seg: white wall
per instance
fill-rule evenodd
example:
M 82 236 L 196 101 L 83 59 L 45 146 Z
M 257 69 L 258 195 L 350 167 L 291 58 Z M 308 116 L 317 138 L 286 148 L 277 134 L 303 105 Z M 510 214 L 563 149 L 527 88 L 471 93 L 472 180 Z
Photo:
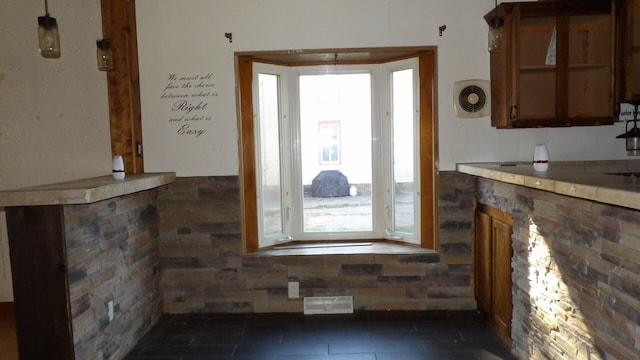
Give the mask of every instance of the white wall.
M 460 79 L 489 79 L 489 55 L 486 49 L 487 26 L 482 16 L 494 6 L 491 0 L 327 0 L 321 1 L 301 0 L 258 1 L 254 0 L 137 0 L 137 7 L 143 115 L 143 134 L 146 151 L 144 168 L 148 171 L 177 170 L 179 176 L 200 175 L 229 175 L 238 173 L 236 99 L 235 94 L 233 54 L 237 51 L 303 49 L 316 48 L 347 48 L 389 46 L 438 46 L 438 105 L 440 170 L 452 170 L 458 162 L 495 161 L 530 161 L 535 143 L 546 142 L 552 160 L 594 160 L 626 158 L 623 141 L 614 137 L 624 131 L 624 125 L 562 129 L 497 130 L 491 127 L 489 118 L 461 119 L 454 117 L 452 103 L 452 84 Z M 159 98 L 170 74 L 205 74 L 214 73 L 217 97 L 208 99 L 209 107 L 200 113 L 212 120 L 197 125 L 206 131 L 199 138 L 176 135 L 177 125 L 168 121 L 172 117 L 171 102 Z M 232 44 L 223 36 L 227 32 L 233 33 Z M 443 35 L 439 36 L 437 28 L 446 25 Z
M 111 170 L 111 158 L 106 74 L 97 70 L 95 55 L 96 47 L 95 40 L 102 38 L 100 0 L 83 0 L 49 1 L 49 13 L 58 20 L 62 55 L 59 59 L 46 59 L 39 56 L 37 37 L 37 17 L 45 14 L 44 1 L 3 0 L 0 12 L 0 114 L 0 190 L 9 189 L 109 174 Z M 13 300 L 4 215 L 0 207 L 0 302 Z
M 0 155 L 0 189 L 14 188 L 100 175 L 109 174 L 111 169 L 110 143 L 106 73 L 97 70 L 95 55 L 96 49 L 95 39 L 102 38 L 100 1 L 73 0 L 49 2 L 50 15 L 58 19 L 62 56 L 58 59 L 45 59 L 39 55 L 37 37 L 37 17 L 44 15 L 44 1 L 4 1 L 0 15 L 0 42 L 3 47 L 0 59 Z
M 453 81 L 489 77 L 488 53 L 485 49 L 486 25 L 481 17 L 494 5 L 492 0 L 205 0 L 137 0 L 146 171 L 176 170 L 180 176 L 238 174 L 237 128 L 233 52 L 239 51 L 353 47 L 438 45 L 438 105 L 441 170 L 452 170 L 456 162 L 515 160 L 530 160 L 534 143 L 546 141 L 552 160 L 569 160 L 626 158 L 623 141 L 614 137 L 624 131 L 622 124 L 604 127 L 560 129 L 497 130 L 490 127 L 489 119 L 465 120 L 454 118 L 451 103 Z M 97 70 L 95 62 L 95 40 L 101 37 L 100 0 L 49 1 L 50 13 L 57 18 L 60 28 L 62 55 L 61 59 L 43 59 L 37 52 L 37 17 L 44 14 L 44 2 L 5 0 L 0 11 L 0 156 L 0 190 L 108 174 L 111 168 L 106 75 Z M 176 130 L 168 121 L 168 102 L 159 98 L 170 73 L 206 75 L 212 72 L 217 96 L 202 97 L 209 103 L 206 109 L 193 111 L 211 119 L 200 121 L 205 132 L 198 138 L 175 134 Z M 7 293 L 0 282 L 0 302 L 7 298 Z M 6 243 L 5 231 L 0 231 L 0 244 Z M 224 36 L 225 32 L 233 32 L 232 44 Z M 447 25 L 442 37 L 438 36 L 438 28 Z M 7 248 L 0 246 L 4 257 Z

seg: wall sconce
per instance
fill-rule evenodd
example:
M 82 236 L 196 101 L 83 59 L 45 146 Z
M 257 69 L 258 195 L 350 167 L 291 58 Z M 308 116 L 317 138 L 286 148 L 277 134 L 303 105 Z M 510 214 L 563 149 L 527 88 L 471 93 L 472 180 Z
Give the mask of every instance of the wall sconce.
M 489 26 L 488 37 L 488 48 L 489 52 L 496 52 L 502 50 L 503 35 L 504 25 L 504 19 L 500 16 L 498 16 L 497 0 L 495 0 L 495 15 L 487 20 Z
M 621 138 L 625 139 L 627 155 L 630 156 L 636 156 L 640 155 L 640 129 L 637 124 L 638 116 L 640 113 L 640 102 L 631 102 L 625 103 L 618 104 L 619 110 L 621 117 L 627 119 L 629 114 L 622 114 L 621 110 L 624 104 L 627 109 L 631 108 L 630 113 L 631 111 L 634 120 L 625 120 L 625 133 L 617 136 L 616 138 Z
M 38 17 L 38 27 L 39 49 L 41 56 L 47 58 L 59 58 L 61 54 L 60 49 L 60 43 L 57 23 L 55 18 L 49 16 L 47 0 L 45 0 L 45 9 L 46 15 Z
M 113 54 L 110 41 L 106 39 L 96 40 L 97 49 L 96 53 L 98 69 L 102 71 L 108 71 L 113 70 L 114 67 Z

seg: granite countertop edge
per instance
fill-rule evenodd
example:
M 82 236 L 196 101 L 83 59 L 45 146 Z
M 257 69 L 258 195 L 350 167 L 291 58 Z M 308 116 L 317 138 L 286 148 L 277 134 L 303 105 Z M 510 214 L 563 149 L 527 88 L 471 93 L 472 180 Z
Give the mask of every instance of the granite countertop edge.
M 455 167 L 458 172 L 508 183 L 548 191 L 559 194 L 640 210 L 640 161 L 630 160 L 612 160 L 614 161 L 564 162 L 550 162 L 549 169 L 545 172 L 535 172 L 531 163 L 518 162 L 504 163 L 493 162 L 481 163 L 460 163 Z
M 31 187 L 11 190 L 0 191 L 0 207 L 56 205 L 87 204 L 151 189 L 175 182 L 176 176 L 174 172 L 127 174 L 124 180 L 116 180 L 110 175 Z

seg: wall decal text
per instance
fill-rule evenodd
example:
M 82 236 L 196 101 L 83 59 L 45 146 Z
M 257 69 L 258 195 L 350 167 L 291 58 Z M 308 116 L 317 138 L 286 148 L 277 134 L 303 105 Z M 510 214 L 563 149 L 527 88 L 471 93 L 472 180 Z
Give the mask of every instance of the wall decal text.
M 190 136 L 197 138 L 206 133 L 206 123 L 212 121 L 210 99 L 218 96 L 213 73 L 195 74 L 184 75 L 176 73 L 169 73 L 160 97 L 163 103 L 167 106 L 169 115 L 168 122 L 175 127 L 175 134 L 179 136 Z

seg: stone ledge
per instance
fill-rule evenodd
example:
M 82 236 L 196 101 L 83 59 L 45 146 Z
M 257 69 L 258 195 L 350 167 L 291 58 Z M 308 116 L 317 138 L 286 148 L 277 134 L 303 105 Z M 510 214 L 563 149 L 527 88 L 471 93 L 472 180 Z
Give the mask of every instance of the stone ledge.
M 631 173 L 640 173 L 640 162 L 636 161 L 619 161 L 567 162 L 551 162 L 548 172 L 535 172 L 530 163 L 489 163 L 457 164 L 458 172 L 531 188 L 548 191 L 558 194 L 600 202 L 640 210 L 640 179 L 633 176 L 622 176 L 614 174 Z
M 374 241 L 370 242 L 364 241 L 337 243 L 333 242 L 321 243 L 316 242 L 305 244 L 297 243 L 290 245 L 281 245 L 273 248 L 261 250 L 253 253 L 247 254 L 247 256 L 271 256 L 275 257 L 284 256 L 317 255 L 366 255 L 370 254 L 385 255 L 420 254 L 438 254 L 433 250 L 420 248 L 412 245 L 380 241 Z
M 125 180 L 114 180 L 111 175 L 32 187 L 13 190 L 0 191 L 0 207 L 25 206 L 56 205 L 87 204 L 158 187 L 174 182 L 176 177 L 174 173 L 148 173 L 144 174 L 127 174 Z

